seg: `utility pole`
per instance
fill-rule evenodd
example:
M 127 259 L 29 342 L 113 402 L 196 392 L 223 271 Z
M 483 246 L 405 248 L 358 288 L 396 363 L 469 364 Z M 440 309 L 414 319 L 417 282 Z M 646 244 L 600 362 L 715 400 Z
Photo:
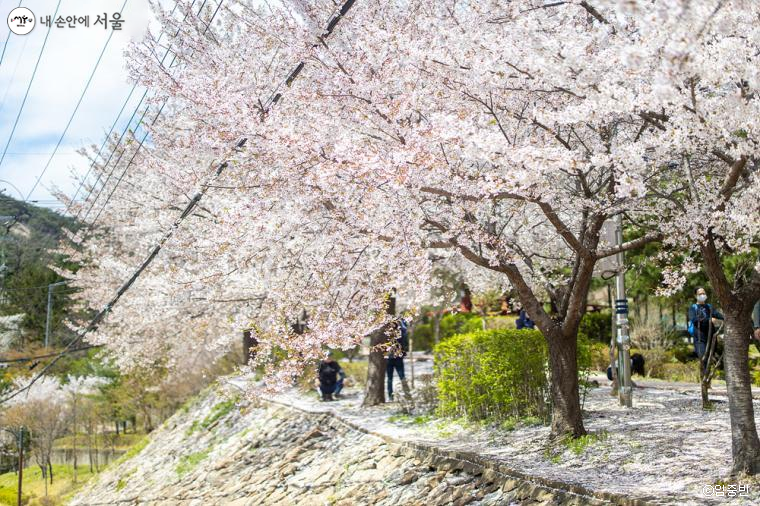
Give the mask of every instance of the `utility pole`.
M 22 491 L 23 469 L 23 459 L 24 427 L 20 427 L 19 432 L 19 442 L 18 447 L 19 451 L 18 466 L 18 478 L 17 501 L 17 506 L 22 506 Z
M 48 288 L 47 311 L 46 319 L 45 336 L 44 345 L 46 349 L 49 344 L 49 339 L 51 322 L 52 314 L 52 292 L 54 287 L 67 283 L 69 281 L 62 281 L 50 284 L 49 284 Z
M 620 405 L 632 408 L 632 394 L 629 327 L 628 312 L 628 305 L 625 288 L 624 254 L 621 250 L 616 256 L 617 269 L 616 282 L 616 298 L 615 305 L 618 351 L 618 365 L 619 397 Z M 622 222 L 622 217 L 619 213 L 616 217 L 616 247 L 621 247 L 623 243 Z

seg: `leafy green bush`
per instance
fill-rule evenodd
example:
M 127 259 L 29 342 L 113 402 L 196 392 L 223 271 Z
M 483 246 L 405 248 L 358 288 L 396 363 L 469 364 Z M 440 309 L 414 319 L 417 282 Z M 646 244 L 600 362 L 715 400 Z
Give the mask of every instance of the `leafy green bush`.
M 579 328 L 579 334 L 583 334 L 593 341 L 609 343 L 611 338 L 611 313 L 608 311 L 592 312 L 585 313 L 581 320 Z
M 440 337 L 442 341 L 458 334 L 466 334 L 483 330 L 483 322 L 481 317 L 473 313 L 453 313 L 445 315 L 441 320 L 440 327 Z
M 434 344 L 433 327 L 433 323 L 421 323 L 413 326 L 411 336 L 413 343 L 413 347 L 415 351 L 428 350 L 432 350 Z
M 545 339 L 538 330 L 497 329 L 456 335 L 437 345 L 434 350 L 435 360 L 434 371 L 438 395 L 438 413 L 443 416 L 464 417 L 474 420 L 492 419 L 499 421 L 536 417 L 546 422 L 549 416 L 548 354 Z M 579 376 L 585 376 L 592 363 L 592 352 L 590 343 L 585 336 L 578 335 L 578 362 Z
M 545 341 L 540 332 L 532 330 L 491 330 L 453 336 L 435 347 L 435 369 L 439 400 L 438 413 L 447 416 L 465 416 L 471 419 L 502 419 L 530 416 L 537 416 L 545 420 L 548 416 L 548 384 L 546 372 L 547 351 Z
M 440 323 L 440 330 L 439 339 L 443 341 L 455 335 L 468 333 L 482 330 L 483 323 L 481 317 L 473 313 L 451 313 L 442 317 Z M 415 351 L 428 350 L 432 350 L 434 346 L 434 322 L 430 319 L 429 323 L 422 323 L 414 325 L 412 332 L 413 346 Z
M 589 342 L 590 364 L 590 369 L 596 371 L 606 371 L 610 363 L 609 350 L 609 345 L 598 342 Z
M 517 317 L 513 315 L 500 315 L 486 318 L 486 329 L 516 329 L 515 321 Z

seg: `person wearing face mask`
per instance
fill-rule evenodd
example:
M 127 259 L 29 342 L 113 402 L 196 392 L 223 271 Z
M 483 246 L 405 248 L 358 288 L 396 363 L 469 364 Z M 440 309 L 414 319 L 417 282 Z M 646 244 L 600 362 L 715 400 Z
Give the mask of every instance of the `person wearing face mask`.
M 707 344 L 715 331 L 715 323 L 719 320 L 725 319 L 722 314 L 707 303 L 707 295 L 705 289 L 701 287 L 696 290 L 696 296 L 697 302 L 690 307 L 688 315 L 688 330 L 694 341 L 694 350 L 698 357 L 702 358 L 706 351 Z

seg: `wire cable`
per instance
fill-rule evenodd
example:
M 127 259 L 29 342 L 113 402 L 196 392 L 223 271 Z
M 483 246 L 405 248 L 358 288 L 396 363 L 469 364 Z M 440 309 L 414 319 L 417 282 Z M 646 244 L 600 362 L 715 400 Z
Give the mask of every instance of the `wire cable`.
M 138 83 L 136 81 L 132 87 L 109 131 L 106 135 L 100 147 L 84 177 L 82 178 L 74 195 L 71 199 L 64 212 L 64 214 L 68 213 L 71 207 L 87 179 L 91 173 L 96 163 L 115 128 L 126 106 L 137 87 Z M 145 93 L 138 103 L 132 116 L 132 119 L 145 98 Z M 170 13 L 170 16 L 174 14 L 179 4 L 180 3 L 176 2 Z M 157 39 L 157 43 L 159 43 L 165 32 L 162 30 Z M 83 201 L 85 201 L 91 195 L 91 191 L 90 191 Z M 114 148 L 115 151 L 118 147 L 118 143 Z M 191 8 L 195 1 L 195 0 L 192 1 Z
M 45 166 L 26 197 L 27 202 L 47 171 L 71 124 L 79 108 L 97 70 L 102 60 L 102 58 L 116 30 L 111 31 L 97 59 L 94 67 L 82 91 L 74 109 L 60 137 L 57 142 L 55 147 Z M 129 0 L 125 0 L 119 12 L 123 12 Z
M 64 215 L 68 213 L 72 205 L 75 201 L 86 180 L 87 180 L 99 158 L 103 149 L 107 143 L 111 136 L 111 135 L 123 113 L 136 88 L 136 83 L 131 89 L 127 97 L 123 103 L 116 118 L 110 128 L 92 161 L 90 166 L 85 175 L 81 180 L 74 194 L 71 198 L 64 212 Z
M 143 145 L 149 134 L 150 133 L 146 131 L 121 175 L 116 182 L 113 188 L 109 194 L 104 204 L 98 212 L 94 220 L 87 226 L 92 230 L 102 213 L 104 211 L 111 199 Z M 205 36 L 213 21 L 221 7 L 223 0 L 220 0 L 214 12 L 206 26 L 203 33 Z M 153 126 L 159 118 L 169 99 L 164 99 L 158 112 L 151 123 Z M 118 163 L 118 159 L 115 165 L 105 182 L 101 189 L 101 193 L 106 186 Z M 168 64 L 168 68 L 172 68 L 178 54 L 174 53 L 171 62 Z M 198 14 L 203 10 L 207 0 L 204 0 L 199 9 Z M 166 58 L 171 50 L 167 49 L 167 51 L 162 58 L 161 65 Z M 94 204 L 100 194 L 100 191 L 93 204 L 85 217 L 85 219 L 94 206 Z M 175 37 L 179 32 L 178 30 Z
M 41 49 L 34 67 L 32 75 L 24 95 L 21 106 L 15 120 L 7 142 L 3 150 L 2 156 L 0 156 L 0 166 L 1 166 L 16 129 L 27 99 L 29 94 L 30 89 L 33 83 L 50 34 L 52 27 L 52 23 L 46 33 Z M 58 0 L 56 8 L 52 18 L 55 19 L 62 0 Z
M 239 140 L 223 158 L 222 162 L 185 207 L 182 213 L 166 231 L 140 265 L 122 285 L 104 307 L 90 320 L 89 324 L 76 335 L 58 355 L 54 358 L 24 386 L 16 389 L 0 398 L 0 405 L 28 390 L 54 366 L 57 362 L 90 332 L 94 331 L 120 299 L 132 286 L 158 255 L 161 249 L 180 227 L 186 218 L 191 215 L 194 209 L 213 185 L 212 184 L 229 165 L 229 159 L 232 154 L 241 151 L 248 139 L 246 137 Z M 346 0 L 339 14 L 332 18 L 328 26 L 328 32 L 322 36 L 323 40 L 331 34 L 338 23 L 347 13 L 356 0 Z M 304 66 L 301 61 L 285 80 L 290 84 L 297 78 Z M 276 104 L 276 99 L 272 104 Z
M 0 67 L 1 67 L 9 40 L 12 32 L 9 30 L 8 34 L 5 41 L 2 52 L 0 55 Z M 20 0 L 20 1 L 17 7 L 20 7 L 23 1 L 24 0 Z
M 147 96 L 148 90 L 146 89 L 135 108 L 127 124 L 121 134 L 103 167 L 105 170 L 113 156 L 118 149 L 131 123 Z M 92 193 L 99 184 L 104 172 L 101 172 L 98 176 L 83 200 L 85 202 L 90 199 Z M 94 207 L 103 189 L 102 186 L 96 198 L 92 201 L 88 210 L 85 215 L 85 221 Z M 161 63 L 165 60 L 171 50 L 168 47 L 162 58 Z M 114 169 L 113 168 L 103 184 L 105 186 L 110 179 Z M 156 43 L 159 43 L 165 32 L 162 30 L 157 39 Z M 171 15 L 174 13 L 180 2 L 176 2 L 170 14 Z M 79 219 L 82 209 L 79 209 L 74 219 Z M 191 10 L 197 0 L 193 0 L 190 6 Z M 134 83 L 133 90 L 137 87 L 137 83 Z M 175 34 L 175 38 L 179 33 L 179 28 Z M 94 159 L 91 169 L 94 165 L 95 161 Z M 183 20 L 187 18 L 187 13 Z M 84 183 L 84 178 L 80 185 Z M 146 110 L 142 115 L 145 116 Z M 116 163 L 120 160 L 120 156 Z M 108 139 L 107 137 L 104 144 Z

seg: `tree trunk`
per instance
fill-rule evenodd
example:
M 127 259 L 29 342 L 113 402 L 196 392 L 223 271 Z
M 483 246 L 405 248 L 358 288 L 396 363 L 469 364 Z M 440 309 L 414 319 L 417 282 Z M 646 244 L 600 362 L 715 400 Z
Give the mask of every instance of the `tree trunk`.
M 568 336 L 557 333 L 548 338 L 549 364 L 551 375 L 552 418 L 551 433 L 554 438 L 566 435 L 578 437 L 586 434 L 582 419 L 579 391 L 577 361 L 577 335 Z
M 53 474 L 53 469 L 51 461 L 48 458 L 48 465 L 47 463 L 49 470 L 49 477 L 50 483 L 52 486 L 54 477 Z
M 440 327 L 441 315 L 436 311 L 433 318 L 433 334 L 434 344 L 438 344 L 440 340 Z
M 386 364 L 383 351 L 377 347 L 387 341 L 386 328 L 384 325 L 382 328 L 374 332 L 370 337 L 370 351 L 368 359 L 368 364 L 366 388 L 363 402 L 363 406 L 372 406 L 385 403 L 385 394 L 384 385 Z
M 743 473 L 752 474 L 760 473 L 760 443 L 755 423 L 753 403 L 751 392 L 751 381 L 748 362 L 748 352 L 750 335 L 752 331 L 751 322 L 746 311 L 734 312 L 725 307 L 726 329 L 724 347 L 724 364 L 728 394 L 732 436 L 733 474 Z

